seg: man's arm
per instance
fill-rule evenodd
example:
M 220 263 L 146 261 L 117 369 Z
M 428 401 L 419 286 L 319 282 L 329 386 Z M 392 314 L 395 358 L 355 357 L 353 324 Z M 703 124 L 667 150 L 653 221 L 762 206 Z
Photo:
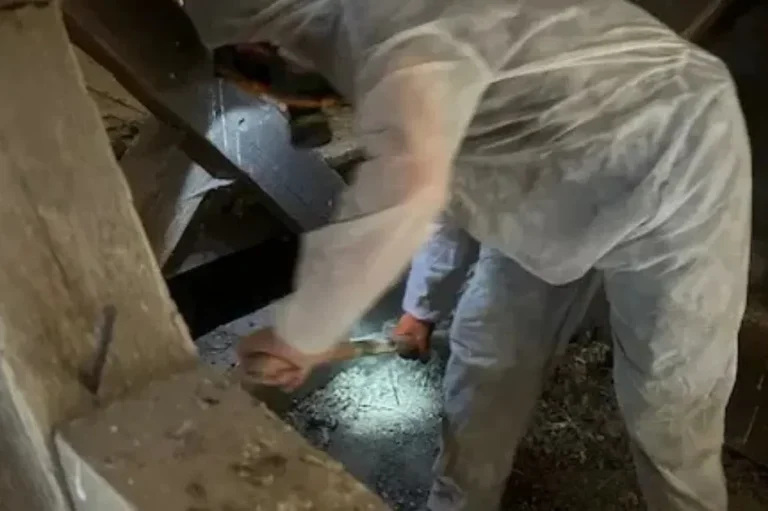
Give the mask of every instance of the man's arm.
M 276 335 L 291 346 L 305 353 L 318 353 L 327 349 L 343 337 L 380 295 L 399 277 L 412 256 L 429 236 L 429 226 L 446 204 L 453 160 L 481 95 L 490 80 L 490 72 L 482 61 L 440 33 L 402 35 L 396 42 L 380 44 L 379 55 L 371 57 L 358 82 L 361 93 L 357 105 L 358 130 L 370 159 L 360 167 L 355 183 L 344 194 L 337 209 L 338 222 L 304 236 L 295 293 L 280 306 L 276 319 Z
M 460 289 L 467 277 L 470 266 L 478 259 L 479 243 L 464 230 L 452 223 L 449 215 L 443 214 L 434 224 L 432 234 L 413 259 L 407 282 L 403 305 L 404 312 L 429 324 L 435 324 L 450 313 L 455 306 Z

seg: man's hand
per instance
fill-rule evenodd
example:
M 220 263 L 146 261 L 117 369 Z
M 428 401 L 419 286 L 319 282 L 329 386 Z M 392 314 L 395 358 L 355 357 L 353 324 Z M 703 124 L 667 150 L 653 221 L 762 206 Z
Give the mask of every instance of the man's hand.
M 424 362 L 428 361 L 430 357 L 431 336 L 434 329 L 434 324 L 421 320 L 410 314 L 404 313 L 393 330 L 391 336 L 394 342 L 398 343 L 398 351 L 403 358 L 410 359 L 418 359 Z
M 261 330 L 241 339 L 237 349 L 241 365 L 245 373 L 261 384 L 280 387 L 287 391 L 295 390 L 303 384 L 315 366 L 325 361 L 323 354 L 313 355 L 303 353 L 289 345 L 275 335 L 273 329 L 269 328 Z

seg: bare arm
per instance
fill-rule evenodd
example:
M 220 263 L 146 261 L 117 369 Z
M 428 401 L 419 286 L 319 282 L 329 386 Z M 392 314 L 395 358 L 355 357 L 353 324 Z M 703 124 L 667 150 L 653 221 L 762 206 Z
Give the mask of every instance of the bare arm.
M 413 255 L 428 237 L 430 225 L 447 201 L 453 160 L 490 74 L 483 64 L 442 35 L 429 33 L 400 39 L 371 59 L 359 82 L 362 93 L 358 104 L 357 125 L 370 159 L 360 167 L 355 183 L 342 196 L 337 209 L 338 222 L 308 234 L 304 237 L 295 293 L 280 306 L 276 319 L 276 334 L 301 352 L 316 353 L 328 349 L 346 334 L 355 322 L 400 275 Z M 414 56 L 418 48 L 429 48 Z

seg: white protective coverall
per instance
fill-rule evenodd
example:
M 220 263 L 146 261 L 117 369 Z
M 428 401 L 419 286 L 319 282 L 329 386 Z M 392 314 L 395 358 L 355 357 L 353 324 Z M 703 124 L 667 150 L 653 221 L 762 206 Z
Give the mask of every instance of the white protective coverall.
M 208 46 L 269 39 L 313 64 L 356 106 L 356 128 L 370 157 L 337 206 L 337 222 L 305 236 L 295 291 L 276 317 L 278 336 L 304 352 L 320 352 L 333 345 L 400 274 L 429 236 L 433 237 L 415 263 L 431 280 L 422 297 L 452 274 L 452 264 L 431 264 L 456 258 L 473 242 L 481 245 L 477 269 L 460 301 L 452 330 L 452 354 L 446 376 L 444 444 L 429 505 L 434 511 L 482 511 L 496 508 L 549 357 L 575 322 L 571 318 L 598 274 L 605 282 L 616 341 L 615 386 L 632 444 L 641 485 L 650 510 L 723 511 L 728 507 L 721 463 L 725 407 L 736 371 L 736 337 L 745 302 L 750 232 L 751 166 L 747 135 L 731 77 L 720 61 L 683 40 L 644 11 L 621 0 L 186 0 L 186 9 Z M 446 213 L 436 229 L 433 223 L 442 210 Z

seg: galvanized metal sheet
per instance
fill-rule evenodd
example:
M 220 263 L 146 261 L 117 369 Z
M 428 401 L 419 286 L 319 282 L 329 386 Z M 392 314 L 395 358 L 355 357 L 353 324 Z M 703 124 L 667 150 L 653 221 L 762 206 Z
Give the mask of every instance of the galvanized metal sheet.
M 231 162 L 257 184 L 304 230 L 314 229 L 326 223 L 330 216 L 334 199 L 344 186 L 341 178 L 315 151 L 298 149 L 291 146 L 288 120 L 274 105 L 261 100 L 220 79 L 212 79 L 194 85 L 169 97 L 169 104 L 179 112 L 184 112 L 186 119 L 195 130 L 203 134 Z

